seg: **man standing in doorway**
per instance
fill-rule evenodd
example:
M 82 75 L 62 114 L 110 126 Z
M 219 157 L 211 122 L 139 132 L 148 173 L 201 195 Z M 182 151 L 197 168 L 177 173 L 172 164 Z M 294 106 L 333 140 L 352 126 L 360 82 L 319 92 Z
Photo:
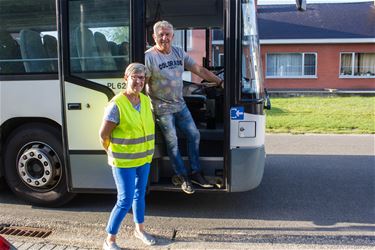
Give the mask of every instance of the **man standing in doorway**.
M 195 124 L 183 98 L 183 82 L 182 75 L 185 68 L 195 74 L 209 82 L 214 82 L 219 86 L 223 84 L 223 80 L 205 68 L 195 63 L 193 59 L 183 50 L 180 48 L 172 46 L 173 35 L 173 25 L 166 21 L 158 21 L 153 28 L 153 38 L 156 45 L 149 49 L 145 53 L 145 63 L 147 71 L 146 88 L 148 94 L 151 98 L 157 122 L 165 138 L 168 153 L 172 165 L 182 184 L 181 187 L 184 192 L 190 194 L 194 193 L 192 182 L 204 188 L 210 188 L 214 186 L 209 183 L 203 175 L 199 161 L 199 152 L 200 134 Z M 188 145 L 188 155 L 191 168 L 191 173 L 188 172 L 184 165 L 178 146 L 178 140 L 176 132 L 176 127 L 185 135 Z

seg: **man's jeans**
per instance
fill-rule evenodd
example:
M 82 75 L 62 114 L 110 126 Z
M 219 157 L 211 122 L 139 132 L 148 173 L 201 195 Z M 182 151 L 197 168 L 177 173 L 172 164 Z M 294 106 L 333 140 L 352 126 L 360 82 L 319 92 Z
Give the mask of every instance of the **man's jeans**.
M 195 173 L 200 171 L 199 156 L 199 150 L 200 134 L 188 109 L 186 105 L 180 112 L 158 116 L 157 116 L 156 120 L 164 136 L 167 145 L 167 151 L 176 174 L 181 175 L 186 175 L 188 174 L 187 170 L 184 165 L 178 146 L 178 141 L 176 131 L 176 127 L 185 135 L 187 142 L 188 155 L 192 172 Z

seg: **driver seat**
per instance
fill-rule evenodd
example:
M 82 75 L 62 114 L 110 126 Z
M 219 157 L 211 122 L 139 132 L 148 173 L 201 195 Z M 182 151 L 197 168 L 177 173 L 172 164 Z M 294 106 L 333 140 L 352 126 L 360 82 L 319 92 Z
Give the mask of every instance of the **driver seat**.
M 205 107 L 206 101 L 206 97 L 202 95 L 188 95 L 183 97 L 187 106 L 197 126 L 202 122 L 205 122 L 205 114 L 206 110 Z
M 199 123 L 205 122 L 206 104 L 207 99 L 205 95 L 201 94 L 201 92 L 197 92 L 197 90 L 199 91 L 200 90 L 198 86 L 191 82 L 187 81 L 183 81 L 183 96 L 186 104 L 192 116 L 197 127 L 199 127 Z

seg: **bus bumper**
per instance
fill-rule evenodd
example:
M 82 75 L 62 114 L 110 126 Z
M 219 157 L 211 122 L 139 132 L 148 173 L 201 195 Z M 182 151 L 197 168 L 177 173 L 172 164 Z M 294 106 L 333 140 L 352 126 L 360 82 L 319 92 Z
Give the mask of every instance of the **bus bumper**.
M 264 145 L 263 146 L 254 148 L 235 148 L 231 149 L 231 160 L 230 164 L 231 168 L 231 171 L 229 176 L 230 180 L 229 184 L 230 188 L 230 192 L 239 192 L 248 191 L 256 188 L 261 182 L 263 176 L 265 164 L 265 159 L 266 157 Z

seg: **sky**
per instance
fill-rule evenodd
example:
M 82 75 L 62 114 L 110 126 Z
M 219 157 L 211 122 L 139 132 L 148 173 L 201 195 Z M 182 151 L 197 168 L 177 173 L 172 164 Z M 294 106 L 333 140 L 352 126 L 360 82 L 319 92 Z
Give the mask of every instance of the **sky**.
M 372 0 L 307 0 L 307 3 L 330 3 L 347 2 L 368 2 Z M 269 4 L 294 4 L 297 2 L 294 0 L 258 0 L 258 4 L 262 5 Z

